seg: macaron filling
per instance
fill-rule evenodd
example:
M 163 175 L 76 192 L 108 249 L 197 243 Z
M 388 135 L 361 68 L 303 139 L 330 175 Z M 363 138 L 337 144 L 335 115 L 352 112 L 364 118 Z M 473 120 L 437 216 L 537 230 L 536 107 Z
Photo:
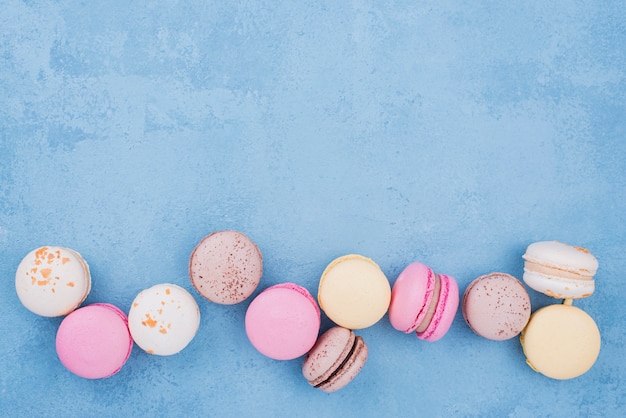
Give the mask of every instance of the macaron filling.
M 429 324 L 423 332 L 416 332 L 417 337 L 424 340 L 436 341 L 442 337 L 448 330 L 453 320 L 458 304 L 458 296 L 453 296 L 453 292 L 458 292 L 456 283 L 452 277 L 445 275 L 437 275 L 437 279 L 441 281 L 440 291 L 437 293 L 438 299 L 433 315 L 430 320 Z
M 579 270 L 578 272 L 570 270 L 567 270 L 553 266 L 543 265 L 533 261 L 526 260 L 524 264 L 524 270 L 541 274 L 548 276 L 551 276 L 576 280 L 593 280 L 593 274 L 587 270 Z
M 440 298 L 441 288 L 441 280 L 438 274 L 434 273 L 434 286 L 433 290 L 431 294 L 430 301 L 423 307 L 426 308 L 425 314 L 415 329 L 415 333 L 421 333 L 425 331 L 428 327 L 432 321 L 434 315 Z M 416 318 L 416 323 L 418 320 Z

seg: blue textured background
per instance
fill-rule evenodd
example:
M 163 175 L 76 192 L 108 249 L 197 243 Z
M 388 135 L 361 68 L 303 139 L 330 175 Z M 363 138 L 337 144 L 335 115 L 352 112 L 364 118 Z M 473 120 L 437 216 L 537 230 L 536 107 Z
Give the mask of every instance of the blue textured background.
M 626 220 L 626 1 L 448 1 L 342 2 L 216 1 L 0 1 L 0 278 L 0 416 L 353 416 L 622 416 L 626 406 L 625 324 Z M 353 251 L 374 258 L 392 282 L 407 263 L 418 260 L 457 278 L 462 292 L 477 275 L 502 270 L 521 278 L 523 249 L 534 240 L 555 239 L 589 248 L 601 262 L 594 296 L 576 303 L 596 319 L 602 334 L 602 350 L 596 365 L 581 378 L 560 382 L 543 377 L 527 367 L 517 339 L 497 343 L 474 336 L 459 313 L 449 333 L 436 344 L 393 331 L 387 319 L 360 332 L 371 350 L 368 362 L 354 383 L 330 396 L 310 388 L 300 374 L 301 359 L 282 363 L 262 357 L 248 343 L 242 323 L 249 300 L 237 306 L 215 306 L 197 296 L 202 316 L 200 331 L 186 350 L 173 357 L 148 356 L 137 347 L 119 375 L 100 381 L 83 380 L 66 371 L 55 356 L 54 339 L 60 319 L 40 318 L 23 309 L 14 291 L 14 270 L 27 251 L 42 245 L 64 245 L 80 251 L 92 267 L 93 288 L 87 302 L 112 302 L 127 311 L 137 292 L 159 282 L 173 282 L 193 291 L 186 274 L 189 254 L 200 238 L 213 230 L 241 229 L 257 242 L 264 256 L 265 273 L 258 291 L 277 282 L 294 281 L 316 294 L 319 275 L 333 258 Z M 533 310 L 554 301 L 531 291 Z

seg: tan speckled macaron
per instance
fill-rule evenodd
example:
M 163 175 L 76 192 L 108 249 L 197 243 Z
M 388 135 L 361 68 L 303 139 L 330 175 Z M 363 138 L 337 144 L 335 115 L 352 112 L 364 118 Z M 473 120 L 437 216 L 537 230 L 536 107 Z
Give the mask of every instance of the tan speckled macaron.
M 231 230 L 227 230 L 212 233 L 201 240 L 191 254 L 189 266 L 189 274 L 192 285 L 202 296 L 212 302 L 229 305 L 241 302 L 248 298 L 256 289 L 261 279 L 263 266 L 261 252 L 255 243 L 243 233 Z

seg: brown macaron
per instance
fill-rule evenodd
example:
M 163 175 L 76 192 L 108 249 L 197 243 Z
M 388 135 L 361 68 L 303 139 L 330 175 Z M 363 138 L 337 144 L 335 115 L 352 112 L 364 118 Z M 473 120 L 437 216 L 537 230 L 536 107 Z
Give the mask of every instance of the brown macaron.
M 462 313 L 467 324 L 474 333 L 487 339 L 500 341 L 512 338 L 520 334 L 528 322 L 531 314 L 531 304 L 529 296 L 523 284 L 516 278 L 506 273 L 494 272 L 477 278 L 469 284 L 465 291 L 462 303 Z
M 359 373 L 367 360 L 368 352 L 367 346 L 361 337 L 355 335 L 353 331 L 342 327 L 337 326 L 330 329 L 320 336 L 315 344 L 306 357 L 302 367 L 302 372 L 309 384 L 325 392 L 334 392 L 342 388 L 352 381 Z
M 194 249 L 190 257 L 189 274 L 192 285 L 202 296 L 212 302 L 229 305 L 241 302 L 248 298 L 256 289 L 260 281 L 263 269 L 262 256 L 258 247 L 251 239 L 241 232 L 229 230 L 212 233 L 201 240 Z

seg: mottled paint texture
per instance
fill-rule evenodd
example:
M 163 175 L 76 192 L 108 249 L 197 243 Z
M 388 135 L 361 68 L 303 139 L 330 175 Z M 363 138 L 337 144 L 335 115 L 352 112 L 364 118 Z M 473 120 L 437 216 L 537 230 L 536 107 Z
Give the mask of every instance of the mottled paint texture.
M 365 1 L 101 1 L 3 0 L 0 15 L 0 278 L 0 336 L 0 406 L 6 416 L 239 416 L 371 416 L 621 416 L 626 408 L 624 247 L 626 243 L 626 2 L 622 1 Z M 91 382 L 68 373 L 56 357 L 53 338 L 61 318 L 42 318 L 28 312 L 17 299 L 13 278 L 19 261 L 33 248 L 54 244 L 75 249 L 89 261 L 93 282 L 86 303 L 109 302 L 127 311 L 138 292 L 157 283 L 174 283 L 194 292 L 187 274 L 190 251 L 208 232 L 230 229 L 246 232 L 263 251 L 263 277 L 254 295 L 270 285 L 292 280 L 314 294 L 324 266 L 341 254 L 358 253 L 374 259 L 391 281 L 413 260 L 456 277 L 461 291 L 477 276 L 498 270 L 522 278 L 524 249 L 532 242 L 553 239 L 586 247 L 599 259 L 595 294 L 574 304 L 595 318 L 602 336 L 602 351 L 592 370 L 575 380 L 559 383 L 534 372 L 526 365 L 518 340 L 492 342 L 474 335 L 459 312 L 444 340 L 430 344 L 395 331 L 386 318 L 359 333 L 369 346 L 369 359 L 356 380 L 333 395 L 313 389 L 301 375 L 301 360 L 276 362 L 261 355 L 248 343 L 242 323 L 250 300 L 231 306 L 214 305 L 196 295 L 202 318 L 195 340 L 175 357 L 151 356 L 136 348 L 121 372 L 110 378 Z M 532 311 L 554 300 L 531 291 Z M 332 325 L 323 317 L 322 332 Z

